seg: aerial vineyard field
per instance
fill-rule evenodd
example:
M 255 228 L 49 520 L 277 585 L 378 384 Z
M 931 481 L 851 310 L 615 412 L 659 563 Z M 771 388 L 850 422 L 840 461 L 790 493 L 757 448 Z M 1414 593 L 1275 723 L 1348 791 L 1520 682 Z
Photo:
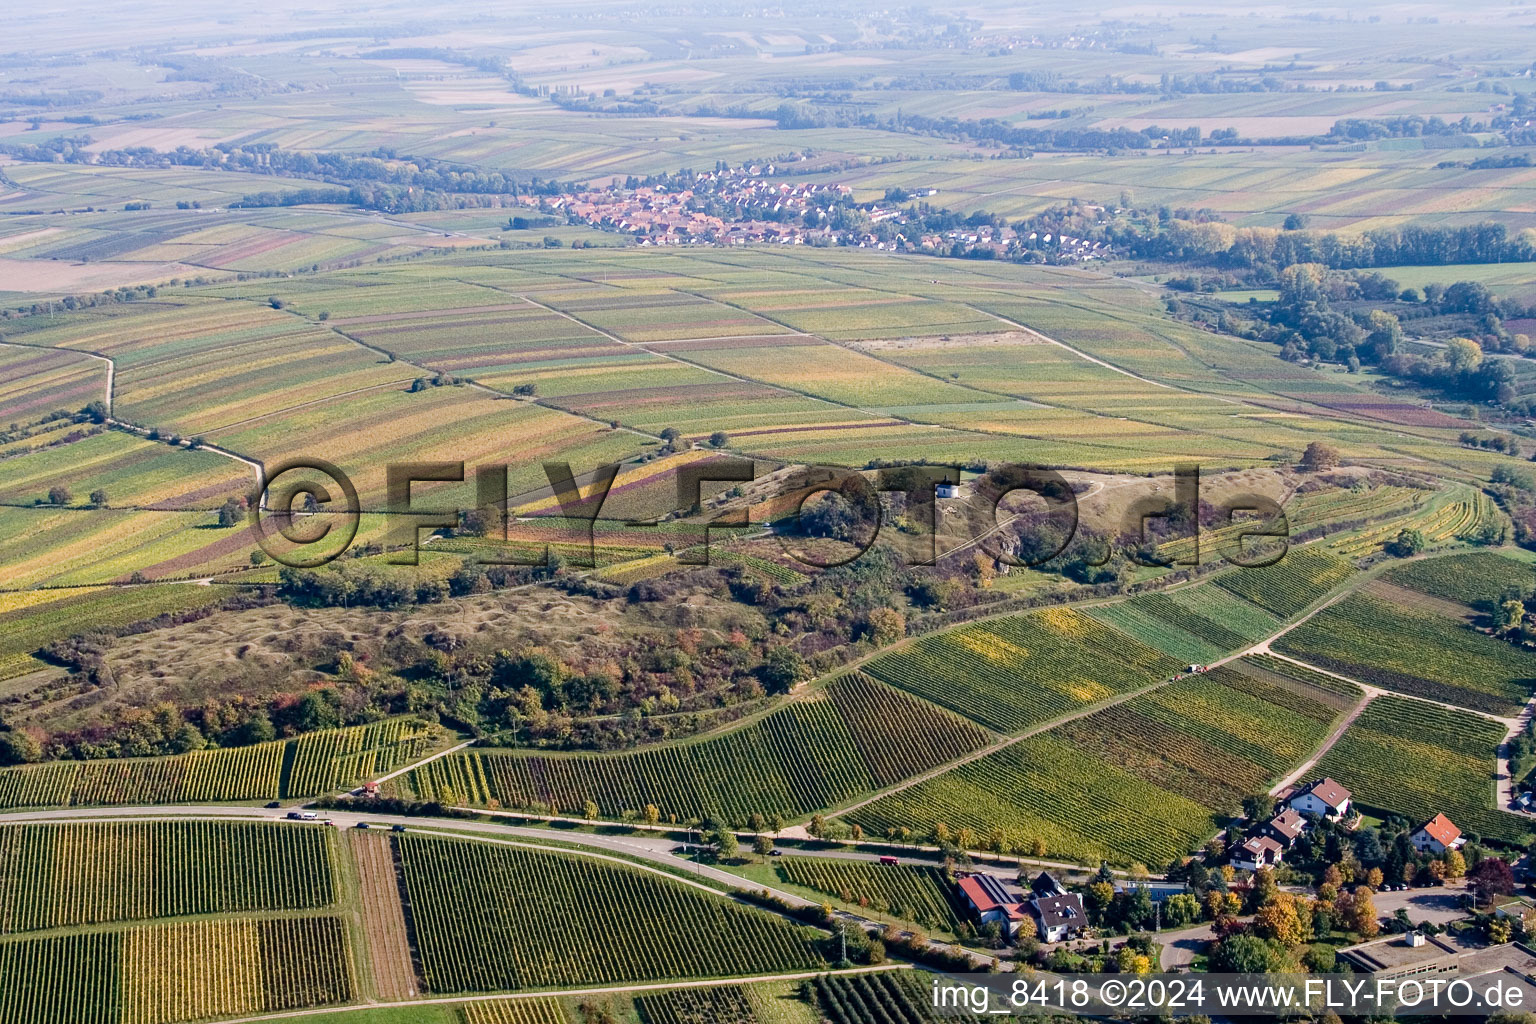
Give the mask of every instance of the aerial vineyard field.
M 65 926 L 201 914 L 320 908 L 334 902 L 332 830 L 268 824 L 188 820 L 184 821 L 0 825 L 0 934 Z
M 654 805 L 664 820 L 715 819 L 741 825 L 753 812 L 787 819 L 822 808 L 953 759 L 984 745 L 986 733 L 946 712 L 857 674 L 830 683 L 823 698 L 796 701 L 746 725 L 693 741 L 613 755 L 534 755 L 467 752 L 442 758 L 413 770 L 399 782 L 400 788 L 428 801 L 481 803 L 494 800 L 507 807 L 544 808 L 567 814 L 581 812 L 588 799 L 596 802 L 602 815 L 613 818 Z
M 1328 774 L 1353 791 L 1356 802 L 1378 810 L 1402 814 L 1418 824 L 1437 813 L 1446 813 L 1462 830 L 1523 847 L 1530 839 L 1532 830 L 1526 820 L 1494 808 L 1495 753 L 1505 731 L 1497 722 L 1399 697 L 1377 697 L 1318 764 L 1317 772 Z
M 1307 691 L 1326 701 L 1330 696 L 1336 699 L 1340 707 L 1351 706 L 1361 698 L 1362 692 L 1358 687 L 1337 677 L 1270 654 L 1246 655 L 1230 666 L 1236 670 L 1246 672 L 1273 684 L 1296 683 L 1307 687 Z
M 781 991 L 792 988 L 793 983 L 755 983 L 744 985 L 671 989 L 637 996 L 634 1003 L 643 1024 L 819 1024 L 820 1019 L 811 1005 L 799 998 L 797 991 Z
M 942 929 L 952 931 L 958 925 L 962 911 L 952 900 L 953 887 L 938 867 L 903 865 L 886 865 L 841 859 L 787 856 L 775 862 L 777 870 L 785 881 L 832 895 L 849 904 L 853 904 L 914 923 L 927 930 Z
M 395 766 L 420 753 L 428 739 L 423 724 L 411 719 L 396 719 L 367 725 L 308 734 L 296 740 L 280 740 L 243 747 L 209 749 L 168 757 L 51 762 L 0 769 L 0 807 L 113 805 L 188 802 L 274 800 L 285 797 L 318 795 L 331 782 L 345 786 L 383 765 Z M 284 762 L 290 747 L 294 749 L 294 775 L 304 791 L 283 785 Z
M 1469 539 L 1482 524 L 1505 519 L 1491 498 L 1479 491 L 1459 487 L 1452 490 L 1448 496 L 1425 503 L 1412 513 L 1329 543 L 1330 550 L 1345 557 L 1356 558 L 1380 550 L 1383 544 L 1397 536 L 1404 529 L 1417 529 L 1429 544 L 1440 544 L 1455 539 Z
M 545 850 L 408 836 L 396 837 L 413 928 L 429 991 L 441 993 L 757 973 L 812 968 L 821 963 L 806 929 L 668 878 L 601 860 Z
M 1372 685 L 1496 715 L 1514 716 L 1536 685 L 1536 657 L 1502 641 L 1477 633 L 1460 622 L 1386 602 L 1372 595 L 1355 593 L 1332 605 L 1275 642 L 1276 651 Z
M 827 975 L 815 979 L 814 988 L 818 1006 L 825 1020 L 831 1024 L 868 1024 L 874 1020 L 894 1024 L 934 1024 L 947 1018 L 934 1011 L 931 991 L 917 972 L 898 971 L 858 975 Z
M 1244 795 L 1257 791 L 1309 754 L 1340 710 L 1335 704 L 1224 669 L 1189 677 L 1049 731 L 854 810 L 846 817 L 874 835 L 903 827 L 924 836 L 940 821 L 952 829 L 971 828 L 982 839 L 998 828 L 1009 849 L 1027 849 L 1034 839 L 1043 840 L 1049 855 L 1092 863 L 1101 857 L 1119 863 L 1163 864 L 1204 842 L 1216 828 L 1219 816 L 1237 809 Z
M 285 786 L 285 795 L 289 797 L 307 797 L 347 787 L 377 774 L 382 774 L 423 756 L 431 740 L 432 730 L 419 719 L 396 718 L 347 729 L 327 730 L 298 737 L 294 742 L 293 765 Z
M 1070 609 L 1055 608 L 965 626 L 919 639 L 904 648 L 874 660 L 864 668 L 870 675 L 955 711 L 999 731 L 1017 731 L 1069 711 L 1156 682 L 1178 670 L 1178 661 L 1120 631 Z
M 258 920 L 214 920 L 0 942 L 0 1019 L 13 1024 L 164 1024 L 346 1002 L 354 996 L 346 934 L 339 918 L 299 917 Z
M 1278 627 L 1278 621 L 1263 611 L 1213 586 L 1180 589 L 1173 594 L 1153 593 L 1133 598 L 1129 601 L 1093 608 L 1090 614 L 1183 661 L 1203 663 L 1245 647 Z
M 530 998 L 500 1001 L 479 1001 L 463 1004 L 462 1011 L 464 1024 L 569 1024 L 570 1018 L 556 999 Z
M 1472 606 L 1484 606 L 1500 600 L 1508 593 L 1523 593 L 1536 586 L 1536 568 L 1529 562 L 1515 560 L 1493 552 L 1480 551 L 1412 561 L 1393 567 L 1381 577 L 1392 583 L 1448 600 Z
M 1349 578 L 1355 571 L 1354 566 L 1348 562 L 1310 548 L 1292 548 L 1274 565 L 1257 568 L 1234 568 L 1215 579 L 1217 585 L 1266 609 L 1283 618 L 1288 618 L 1300 612 Z

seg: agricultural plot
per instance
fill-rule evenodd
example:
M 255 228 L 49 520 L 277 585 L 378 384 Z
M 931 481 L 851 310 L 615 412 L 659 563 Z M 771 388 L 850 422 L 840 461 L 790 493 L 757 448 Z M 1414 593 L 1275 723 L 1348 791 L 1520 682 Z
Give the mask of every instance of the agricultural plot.
M 637 996 L 634 1004 L 644 1024 L 819 1024 L 820 1018 L 811 1005 L 801 999 L 795 983 L 755 983 L 707 988 L 673 989 Z
M 383 1000 L 405 1000 L 419 995 L 419 983 L 400 894 L 392 846 L 387 835 L 372 831 L 348 830 L 350 849 L 357 865 L 359 882 L 358 903 L 367 940 L 368 965 L 376 995 Z
M 328 781 L 348 785 L 381 766 L 398 764 L 421 751 L 429 738 L 421 723 L 408 719 L 396 719 L 373 724 L 307 734 L 297 740 L 280 740 L 243 747 L 207 749 L 170 757 L 51 762 L 0 769 L 0 807 L 73 806 L 264 800 L 317 795 Z M 283 776 L 288 762 L 294 767 L 290 776 Z M 294 785 L 305 787 L 306 792 L 294 792 Z
M 954 902 L 952 886 L 938 867 L 876 864 L 865 861 L 789 856 L 775 862 L 776 868 L 784 881 L 834 896 L 849 904 L 853 904 L 917 924 L 928 930 L 940 929 L 954 931 L 965 912 Z
M 1203 663 L 1248 646 L 1279 628 L 1279 620 L 1260 609 L 1214 587 L 1181 588 L 1170 594 L 1156 593 L 1140 596 L 1125 602 L 1092 608 L 1088 614 L 1184 661 Z
M 985 401 L 988 396 L 896 366 L 864 354 L 807 336 L 740 338 L 711 348 L 699 348 L 699 343 L 657 344 L 652 348 L 737 376 L 805 393 L 840 404 L 865 409 Z
M 1531 839 L 1529 824 L 1518 816 L 1495 809 L 1495 753 L 1504 735 L 1503 727 L 1484 718 L 1398 697 L 1377 697 L 1318 764 L 1318 769 L 1350 788 L 1357 803 L 1376 810 L 1401 814 L 1417 823 L 1443 812 L 1465 831 L 1521 847 Z
M 947 1018 L 934 1011 L 932 992 L 916 972 L 896 971 L 857 975 L 830 975 L 818 977 L 813 983 L 817 1005 L 825 1021 L 835 1024 L 866 1024 L 875 1020 L 892 1024 L 934 1024 Z
M 753 813 L 788 819 L 831 805 L 964 755 L 986 743 L 984 731 L 943 711 L 860 675 L 852 675 L 829 684 L 823 697 L 797 701 L 737 728 L 688 742 L 615 755 L 531 755 L 472 752 L 450 755 L 414 769 L 396 783 L 419 799 L 480 804 L 494 799 L 504 806 L 580 814 L 589 799 L 604 817 L 617 817 L 655 806 L 663 820 L 714 819 L 740 825 Z
M 1272 684 L 1305 686 L 1307 692 L 1326 701 L 1333 697 L 1341 708 L 1352 706 L 1364 694 L 1360 688 L 1340 678 L 1270 654 L 1246 655 L 1231 665 L 1235 670 L 1247 673 Z
M 310 797 L 348 787 L 378 774 L 383 774 L 424 755 L 434 732 L 420 719 L 395 718 L 347 729 L 327 730 L 298 737 L 293 741 L 294 757 L 284 788 L 287 797 Z
M 1057 608 L 974 624 L 916 640 L 908 646 L 870 662 L 864 670 L 875 677 L 1001 732 L 1015 732 L 1081 707 L 1165 679 L 1180 667 L 1173 658 L 1119 631 L 1073 610 Z
M 1442 544 L 1453 540 L 1472 538 L 1483 524 L 1506 519 L 1488 495 L 1465 487 L 1455 487 L 1417 507 L 1412 513 L 1330 542 L 1330 550 L 1343 557 L 1358 558 L 1381 550 L 1384 544 L 1393 539 L 1404 529 L 1417 529 L 1429 544 Z
M 341 1003 L 354 998 L 346 931 L 338 917 L 297 917 L 259 920 L 214 920 L 0 942 L 0 1019 L 18 1024 L 163 1024 Z
M 846 818 L 876 835 L 903 828 L 923 836 L 939 822 L 986 836 L 999 829 L 1005 849 L 1027 849 L 1038 838 L 1052 855 L 1092 863 L 1103 857 L 1117 863 L 1163 864 L 1203 843 L 1246 794 L 1259 791 L 1309 754 L 1340 710 L 1337 705 L 1291 687 L 1272 685 L 1225 668 L 1189 677 L 1026 740 L 852 811 Z
M 209 433 L 208 441 L 266 462 L 298 457 L 328 459 L 352 476 L 365 509 L 381 508 L 386 494 L 385 468 L 391 464 L 424 461 L 464 462 L 467 467 L 490 464 L 509 464 L 508 485 L 511 494 L 547 485 L 541 462 L 566 460 L 579 470 L 634 456 L 644 439 L 554 409 L 493 396 L 469 387 L 429 387 L 415 394 L 406 390 L 411 378 L 425 372 L 391 363 L 408 378 L 394 385 L 258 416 Z M 423 507 L 466 507 L 474 493 L 472 483 L 436 485 L 447 492 L 432 505 L 423 494 Z
M 427 990 L 442 993 L 757 973 L 812 968 L 821 964 L 806 929 L 662 876 L 605 861 L 528 848 L 405 836 L 395 838 Z
M 570 1018 L 558 1000 L 533 998 L 501 1001 L 480 1001 L 463 1004 L 462 1015 L 464 1024 L 570 1024 Z
M 1375 686 L 1491 714 L 1514 717 L 1536 684 L 1536 657 L 1441 616 L 1395 605 L 1368 594 L 1351 594 L 1277 640 L 1275 650 L 1317 666 Z
M 211 452 L 179 449 L 118 430 L 99 430 L 94 433 L 79 427 L 54 443 L 4 460 L 4 473 L 0 477 L 0 504 L 27 504 L 47 500 L 51 488 L 63 486 L 77 506 L 84 505 L 93 492 L 105 491 L 110 507 L 155 509 L 216 508 L 229 498 L 246 496 L 255 482 L 252 468 Z
M 101 401 L 106 399 L 106 363 L 85 354 L 11 344 L 0 344 L 0 425 L 36 423 L 49 414 L 58 411 L 76 412 L 92 401 Z
M 0 935 L 66 926 L 205 914 L 321 908 L 336 900 L 332 863 L 332 830 L 240 822 L 162 821 L 67 824 L 24 824 L 0 826 Z
M 1491 552 L 1481 551 L 1412 561 L 1391 568 L 1381 577 L 1391 583 L 1443 599 L 1474 607 L 1486 607 L 1504 598 L 1506 594 L 1521 594 L 1536 586 L 1536 569 L 1529 563 Z
M 1323 597 L 1355 573 L 1354 566 L 1344 560 L 1310 548 L 1297 548 L 1290 550 L 1274 565 L 1254 568 L 1237 567 L 1219 576 L 1213 581 L 1219 586 L 1283 618 L 1294 616 Z

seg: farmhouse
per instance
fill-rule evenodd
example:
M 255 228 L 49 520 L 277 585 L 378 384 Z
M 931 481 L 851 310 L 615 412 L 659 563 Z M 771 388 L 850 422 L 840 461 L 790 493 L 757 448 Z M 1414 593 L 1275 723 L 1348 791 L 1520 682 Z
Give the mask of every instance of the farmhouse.
M 998 924 L 1004 937 L 1011 938 L 1017 922 L 1024 917 L 1024 911 L 1018 898 L 1009 893 L 1003 882 L 994 876 L 986 874 L 973 874 L 960 877 L 958 887 L 980 923 L 985 924 L 994 923 Z
M 1453 824 L 1443 813 L 1437 813 L 1435 817 L 1429 820 L 1411 835 L 1410 841 L 1418 852 L 1436 855 L 1442 854 L 1448 850 L 1458 848 L 1465 843 L 1465 838 L 1458 827 Z
M 1347 815 L 1350 809 L 1352 793 L 1331 778 L 1325 777 L 1309 783 L 1291 796 L 1288 801 L 1289 807 L 1301 814 L 1315 814 L 1323 818 L 1338 819 Z
M 1231 864 L 1238 869 L 1256 871 L 1262 868 L 1276 866 L 1282 862 L 1285 848 L 1274 839 L 1266 835 L 1259 835 L 1248 839 L 1232 851 Z

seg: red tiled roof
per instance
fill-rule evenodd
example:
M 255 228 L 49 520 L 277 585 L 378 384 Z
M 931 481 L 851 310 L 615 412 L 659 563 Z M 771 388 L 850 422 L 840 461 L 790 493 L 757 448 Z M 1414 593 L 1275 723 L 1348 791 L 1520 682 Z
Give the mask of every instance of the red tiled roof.
M 1442 813 L 1438 813 L 1435 817 L 1422 826 L 1421 830 L 1443 845 L 1448 847 L 1461 836 L 1461 831 Z

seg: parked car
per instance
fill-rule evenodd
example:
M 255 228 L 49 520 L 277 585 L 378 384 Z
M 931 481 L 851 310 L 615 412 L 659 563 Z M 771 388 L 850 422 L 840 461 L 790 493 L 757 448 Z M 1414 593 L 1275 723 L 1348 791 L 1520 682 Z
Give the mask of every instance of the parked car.
M 371 825 L 367 822 L 358 822 L 355 826 L 355 828 L 360 829 L 370 829 Z
M 406 827 L 402 824 L 394 824 L 391 829 L 393 831 L 391 832 L 402 833 L 406 831 Z
M 266 808 L 271 809 L 279 808 L 281 806 L 281 802 L 277 800 L 269 801 L 265 806 Z
M 779 857 L 783 856 L 783 851 L 779 849 L 775 848 L 769 851 L 769 856 L 774 857 Z
M 299 820 L 303 817 L 299 811 L 289 811 L 286 816 L 288 819 Z
M 300 818 L 303 820 L 317 820 L 318 816 L 317 812 L 311 811 L 304 811 L 300 813 Z

